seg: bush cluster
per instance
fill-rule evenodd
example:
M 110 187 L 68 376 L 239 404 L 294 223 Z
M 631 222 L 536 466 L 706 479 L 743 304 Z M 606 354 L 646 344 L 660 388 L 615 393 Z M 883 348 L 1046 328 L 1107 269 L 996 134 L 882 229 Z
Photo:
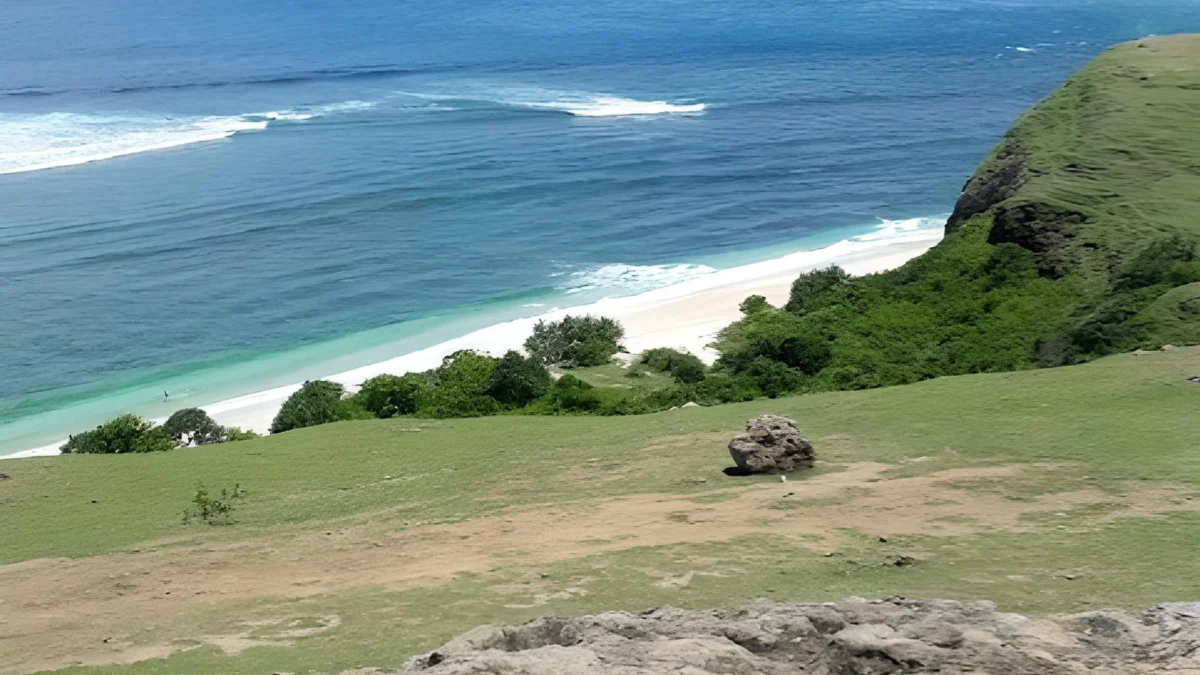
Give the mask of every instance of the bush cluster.
M 91 430 L 72 435 L 60 449 L 63 454 L 117 454 L 159 452 L 177 448 L 247 440 L 258 437 L 256 433 L 235 427 L 224 427 L 218 424 L 203 410 L 196 408 L 188 408 L 174 412 L 161 427 L 134 414 L 121 415 Z
M 655 348 L 642 352 L 637 363 L 658 372 L 670 374 L 677 382 L 685 384 L 694 384 L 704 379 L 707 370 L 705 364 L 696 356 L 669 348 Z
M 788 302 L 778 310 L 756 295 L 742 303 L 743 317 L 719 333 L 715 348 L 720 355 L 714 370 L 750 379 L 767 397 L 797 392 L 857 389 L 910 383 L 939 376 L 1005 371 L 1068 364 L 1149 344 L 1136 318 L 1139 312 L 1170 288 L 1200 280 L 1196 241 L 1176 234 L 1149 243 L 1114 274 L 1107 286 L 1097 289 L 1094 279 L 1075 273 L 1057 277 L 1040 274 L 1034 253 L 1013 243 L 990 244 L 986 241 L 992 222 L 989 216 L 978 216 L 947 236 L 943 243 L 898 270 L 854 279 L 836 266 L 803 274 L 794 282 Z
M 623 326 L 618 322 L 607 317 L 577 316 L 568 315 L 558 322 L 539 321 L 535 326 L 532 334 L 524 344 L 526 352 L 544 365 L 559 365 L 569 367 L 599 366 L 608 363 L 620 349 L 620 343 L 624 336 Z

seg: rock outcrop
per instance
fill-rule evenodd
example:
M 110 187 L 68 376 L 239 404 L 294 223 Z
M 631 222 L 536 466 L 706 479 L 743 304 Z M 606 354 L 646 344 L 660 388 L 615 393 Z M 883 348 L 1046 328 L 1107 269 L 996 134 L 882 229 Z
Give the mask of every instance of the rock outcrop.
M 749 473 L 779 473 L 803 467 L 812 467 L 815 458 L 812 444 L 801 436 L 795 422 L 788 418 L 776 415 L 762 415 L 748 421 L 744 432 L 733 438 L 728 447 L 730 454 L 740 470 Z
M 542 618 L 517 627 L 479 627 L 433 652 L 413 658 L 397 673 L 420 672 L 430 675 L 644 675 L 675 672 L 693 675 L 880 675 L 898 674 L 1081 675 L 1130 675 L 1150 673 L 1200 674 L 1200 603 L 1165 604 L 1140 613 L 1099 612 L 1034 619 L 995 611 L 992 603 L 853 599 L 830 604 L 778 604 L 762 601 L 740 609 L 693 611 L 665 608 L 639 614 L 616 612 L 572 619 Z

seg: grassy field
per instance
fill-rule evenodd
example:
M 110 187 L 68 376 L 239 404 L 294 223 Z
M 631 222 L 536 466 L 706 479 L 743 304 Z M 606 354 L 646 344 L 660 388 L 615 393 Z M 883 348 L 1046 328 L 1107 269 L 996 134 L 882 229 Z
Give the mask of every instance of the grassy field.
M 359 666 L 389 666 L 479 623 L 516 621 L 548 613 L 579 613 L 670 604 L 695 607 L 734 604 L 760 596 L 783 600 L 826 600 L 850 595 L 988 598 L 1011 610 L 1040 612 L 1196 598 L 1200 525 L 1200 444 L 1195 435 L 1200 401 L 1200 347 L 1109 358 L 1070 368 L 941 379 L 903 387 L 799 397 L 624 418 L 495 418 L 443 421 L 395 420 L 339 423 L 252 441 L 146 456 L 75 456 L 7 461 L 0 469 L 0 595 L 0 672 L 145 673 L 336 673 Z M 818 469 L 789 479 L 726 477 L 726 442 L 747 418 L 765 411 L 793 416 L 819 451 Z M 229 526 L 183 525 L 180 520 L 198 481 L 215 488 L 240 484 L 249 493 Z

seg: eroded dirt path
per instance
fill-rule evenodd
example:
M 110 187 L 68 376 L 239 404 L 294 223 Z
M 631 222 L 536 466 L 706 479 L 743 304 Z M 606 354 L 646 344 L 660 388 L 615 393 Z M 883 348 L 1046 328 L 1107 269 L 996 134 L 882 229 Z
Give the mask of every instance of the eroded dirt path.
M 1114 502 L 1113 496 L 1088 487 L 1019 501 L 969 487 L 971 482 L 1014 478 L 1032 468 L 1011 466 L 947 470 L 919 477 L 888 479 L 889 464 L 859 463 L 842 470 L 788 483 L 728 484 L 713 492 L 725 500 L 705 504 L 694 495 L 646 494 L 522 508 L 460 523 L 407 529 L 386 520 L 345 530 L 314 530 L 300 536 L 262 538 L 230 544 L 202 545 L 74 559 L 42 559 L 0 567 L 0 673 L 22 673 L 80 664 L 126 663 L 160 656 L 204 642 L 232 651 L 248 646 L 236 636 L 176 635 L 163 644 L 135 644 L 126 637 L 142 627 L 255 599 L 293 599 L 375 585 L 395 590 L 440 585 L 465 572 L 483 572 L 507 565 L 543 564 L 637 547 L 724 541 L 752 534 L 785 537 L 819 552 L 828 550 L 849 534 L 961 536 L 988 531 L 1023 531 L 1037 528 L 1027 517 Z M 1200 510 L 1200 503 L 1183 500 L 1176 491 L 1162 488 L 1126 494 L 1104 518 Z M 280 628 L 278 644 L 285 644 L 295 630 L 322 630 L 329 625 L 297 629 Z

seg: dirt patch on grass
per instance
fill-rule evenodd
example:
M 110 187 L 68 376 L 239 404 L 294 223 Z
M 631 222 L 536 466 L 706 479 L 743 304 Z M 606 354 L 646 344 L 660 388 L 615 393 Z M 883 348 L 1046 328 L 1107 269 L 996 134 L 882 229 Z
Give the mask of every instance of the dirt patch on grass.
M 121 663 L 157 657 L 205 643 L 234 650 L 265 643 L 284 643 L 303 636 L 289 630 L 247 632 L 234 620 L 228 635 L 212 635 L 211 627 L 162 638 L 168 630 L 146 631 L 144 625 L 184 624 L 179 618 L 227 606 L 231 612 L 254 600 L 300 598 L 375 585 L 394 590 L 442 584 L 462 573 L 483 573 L 510 565 L 545 564 L 638 547 L 720 542 L 751 535 L 788 537 L 795 545 L 822 553 L 862 534 L 879 537 L 914 535 L 952 537 L 999 531 L 1035 531 L 1053 527 L 1037 516 L 1063 513 L 1074 528 L 1115 518 L 1200 510 L 1200 500 L 1187 500 L 1188 494 L 1159 486 L 1119 497 L 1089 487 L 1015 500 L 998 493 L 968 489 L 975 481 L 1019 481 L 1046 468 L 1009 466 L 951 469 L 920 476 L 888 479 L 889 464 L 859 463 L 840 471 L 787 482 L 740 484 L 734 479 L 712 479 L 713 493 L 724 501 L 706 503 L 696 495 L 646 494 L 526 507 L 459 523 L 404 529 L 389 519 L 339 530 L 323 529 L 292 537 L 270 537 L 229 544 L 206 544 L 79 559 L 42 559 L 0 568 L 0 673 L 20 673 L 79 664 Z M 1116 498 L 1121 507 L 1098 512 L 1088 507 L 1112 504 Z M 691 582 L 690 577 L 665 581 L 680 587 Z M 113 634 L 159 636 L 113 639 Z M 336 622 L 321 622 L 321 631 L 336 626 Z M 797 507 L 781 511 L 778 506 L 793 502 Z

